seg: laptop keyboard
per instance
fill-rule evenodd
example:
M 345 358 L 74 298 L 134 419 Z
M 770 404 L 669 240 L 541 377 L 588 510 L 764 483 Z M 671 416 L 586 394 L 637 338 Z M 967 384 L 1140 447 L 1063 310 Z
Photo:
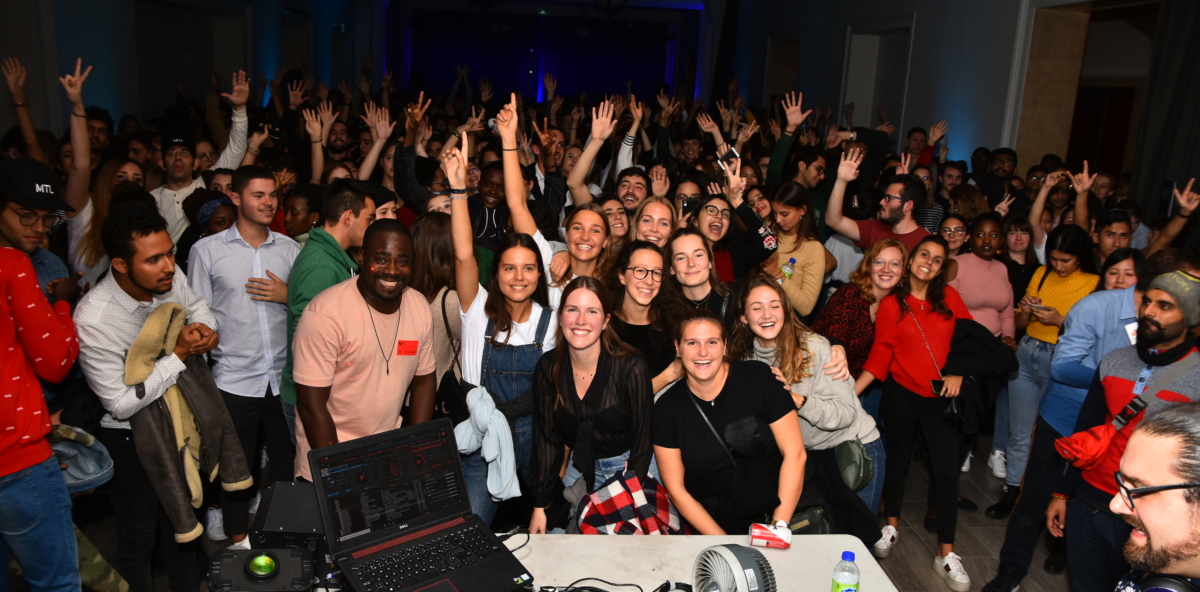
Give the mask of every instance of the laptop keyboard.
M 476 525 L 408 547 L 354 566 L 350 569 L 357 577 L 366 592 L 394 592 L 488 557 L 500 551 L 500 543 L 485 535 L 480 526 Z

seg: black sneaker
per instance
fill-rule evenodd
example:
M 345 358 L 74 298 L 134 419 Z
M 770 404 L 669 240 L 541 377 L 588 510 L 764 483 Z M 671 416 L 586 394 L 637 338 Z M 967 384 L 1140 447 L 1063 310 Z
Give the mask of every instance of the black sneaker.
M 1016 592 L 1019 588 L 1022 578 L 1000 574 L 982 588 L 982 592 Z
M 1006 486 L 1004 495 L 993 505 L 985 510 L 985 515 L 991 518 L 999 520 L 1008 518 L 1014 508 L 1019 496 L 1020 490 L 1020 486 Z
M 1064 573 L 1066 565 L 1066 556 L 1062 553 L 1053 553 L 1044 561 L 1044 570 L 1049 573 L 1055 575 L 1060 575 Z

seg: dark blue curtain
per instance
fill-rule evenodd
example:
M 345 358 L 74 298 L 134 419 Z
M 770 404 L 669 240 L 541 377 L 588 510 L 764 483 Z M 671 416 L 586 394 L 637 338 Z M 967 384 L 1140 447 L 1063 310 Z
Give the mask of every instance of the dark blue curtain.
M 557 94 L 571 96 L 587 91 L 590 101 L 604 94 L 625 93 L 627 80 L 641 100 L 649 100 L 667 80 L 667 46 L 670 39 L 666 24 L 662 23 L 478 13 L 472 14 L 418 10 L 414 15 L 409 93 L 424 90 L 438 96 L 449 91 L 456 77 L 456 64 L 469 65 L 472 88 L 478 100 L 478 78 L 489 77 L 497 94 L 519 91 L 527 98 L 539 98 L 542 72 L 551 72 L 558 80 Z

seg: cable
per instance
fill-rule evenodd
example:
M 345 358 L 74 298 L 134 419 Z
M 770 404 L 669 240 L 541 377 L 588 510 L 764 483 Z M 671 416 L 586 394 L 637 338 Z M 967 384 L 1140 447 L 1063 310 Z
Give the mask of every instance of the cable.
M 514 549 L 511 549 L 510 552 L 514 552 L 520 549 L 529 544 L 531 538 L 529 533 L 523 533 L 526 534 L 526 541 L 519 546 Z
M 610 586 L 621 587 L 632 587 L 637 588 L 640 592 L 644 592 L 640 585 L 624 583 L 615 583 L 595 577 L 586 577 L 575 581 L 563 588 L 562 587 L 563 592 L 569 592 L 577 590 L 593 590 L 596 588 L 590 587 L 575 588 L 575 586 L 580 582 L 591 580 L 601 582 Z

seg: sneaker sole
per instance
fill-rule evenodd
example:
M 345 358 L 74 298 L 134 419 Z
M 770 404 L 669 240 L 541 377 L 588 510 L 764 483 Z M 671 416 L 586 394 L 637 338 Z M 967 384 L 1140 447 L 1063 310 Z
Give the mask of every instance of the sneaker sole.
M 969 580 L 966 582 L 957 582 L 950 579 L 948 572 L 946 572 L 944 568 L 940 567 L 935 562 L 935 569 L 942 577 L 945 581 L 948 587 L 956 592 L 969 592 L 971 584 Z
M 875 556 L 878 559 L 886 558 L 890 553 L 891 547 L 882 548 L 875 546 L 873 547 Z

